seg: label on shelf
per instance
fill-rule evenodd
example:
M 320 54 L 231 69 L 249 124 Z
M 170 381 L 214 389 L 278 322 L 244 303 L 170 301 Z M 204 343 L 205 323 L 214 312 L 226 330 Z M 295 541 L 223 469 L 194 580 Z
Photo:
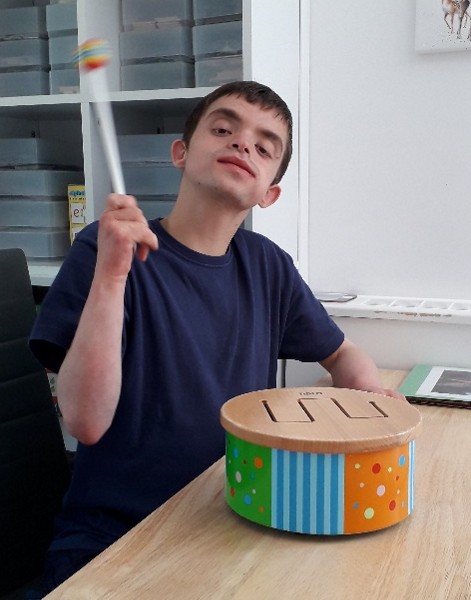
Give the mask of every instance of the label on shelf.
M 69 212 L 70 234 L 71 243 L 73 242 L 76 236 L 86 225 L 86 204 L 85 185 L 69 184 L 68 187 Z

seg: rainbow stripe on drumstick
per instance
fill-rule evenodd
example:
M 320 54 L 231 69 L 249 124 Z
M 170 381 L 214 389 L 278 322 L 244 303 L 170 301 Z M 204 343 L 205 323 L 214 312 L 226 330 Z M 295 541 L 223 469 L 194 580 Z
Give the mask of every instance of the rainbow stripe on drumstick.
M 111 53 L 109 45 L 105 40 L 98 38 L 93 38 L 86 41 L 79 46 L 74 54 L 74 61 L 81 71 L 85 72 L 88 80 L 91 95 L 98 122 L 98 128 L 102 142 L 114 192 L 121 194 L 126 194 L 114 122 L 109 97 L 105 68 L 111 59 Z

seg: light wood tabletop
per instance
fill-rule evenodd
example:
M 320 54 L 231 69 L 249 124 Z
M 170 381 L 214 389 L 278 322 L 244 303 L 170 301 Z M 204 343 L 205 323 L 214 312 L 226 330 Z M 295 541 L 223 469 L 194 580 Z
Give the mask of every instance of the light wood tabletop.
M 236 515 L 226 504 L 224 494 L 225 472 L 223 458 L 215 464 L 88 565 L 47 596 L 48 600 L 118 599 L 123 600 L 220 600 L 263 600 L 267 599 L 366 600 L 463 600 L 471 598 L 471 482 L 469 462 L 471 455 L 471 410 L 420 406 L 424 428 L 416 441 L 415 506 L 413 513 L 397 525 L 372 533 L 347 536 L 315 536 L 284 532 L 254 524 Z M 384 371 L 382 380 L 387 387 L 397 387 L 405 375 L 404 371 Z

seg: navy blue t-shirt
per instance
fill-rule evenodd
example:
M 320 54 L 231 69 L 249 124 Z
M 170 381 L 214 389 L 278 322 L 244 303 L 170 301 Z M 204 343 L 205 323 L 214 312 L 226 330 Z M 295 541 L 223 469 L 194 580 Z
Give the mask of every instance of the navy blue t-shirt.
M 101 548 L 109 544 L 202 472 L 224 454 L 224 432 L 219 421 L 220 407 L 231 397 L 250 391 L 276 387 L 277 358 L 289 358 L 314 362 L 326 358 L 340 346 L 344 337 L 299 275 L 289 255 L 268 239 L 253 232 L 238 230 L 226 254 L 215 257 L 194 252 L 173 239 L 156 220 L 149 223 L 159 240 L 159 249 L 144 262 L 134 260 L 126 285 L 122 353 L 123 367 L 121 395 L 111 427 L 95 445 L 78 445 L 71 486 L 64 500 L 64 512 L 53 547 Z M 79 234 L 45 299 L 31 335 L 30 346 L 44 366 L 56 371 L 71 344 L 92 279 L 96 260 L 98 223 L 93 223 Z

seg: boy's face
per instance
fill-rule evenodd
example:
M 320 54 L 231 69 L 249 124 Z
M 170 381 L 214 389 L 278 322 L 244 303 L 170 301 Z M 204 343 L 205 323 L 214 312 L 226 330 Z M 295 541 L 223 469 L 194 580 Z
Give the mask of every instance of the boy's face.
M 249 103 L 241 97 L 231 95 L 219 98 L 211 105 L 201 119 L 193 134 L 188 149 L 181 141 L 175 142 L 172 151 L 175 166 L 184 169 L 183 177 L 186 183 L 193 187 L 199 194 L 210 194 L 222 200 L 234 203 L 239 210 L 246 210 L 258 204 L 263 207 L 268 206 L 277 200 L 280 192 L 279 186 L 271 184 L 276 176 L 286 147 L 288 134 L 286 125 L 275 109 L 266 109 L 256 104 Z

